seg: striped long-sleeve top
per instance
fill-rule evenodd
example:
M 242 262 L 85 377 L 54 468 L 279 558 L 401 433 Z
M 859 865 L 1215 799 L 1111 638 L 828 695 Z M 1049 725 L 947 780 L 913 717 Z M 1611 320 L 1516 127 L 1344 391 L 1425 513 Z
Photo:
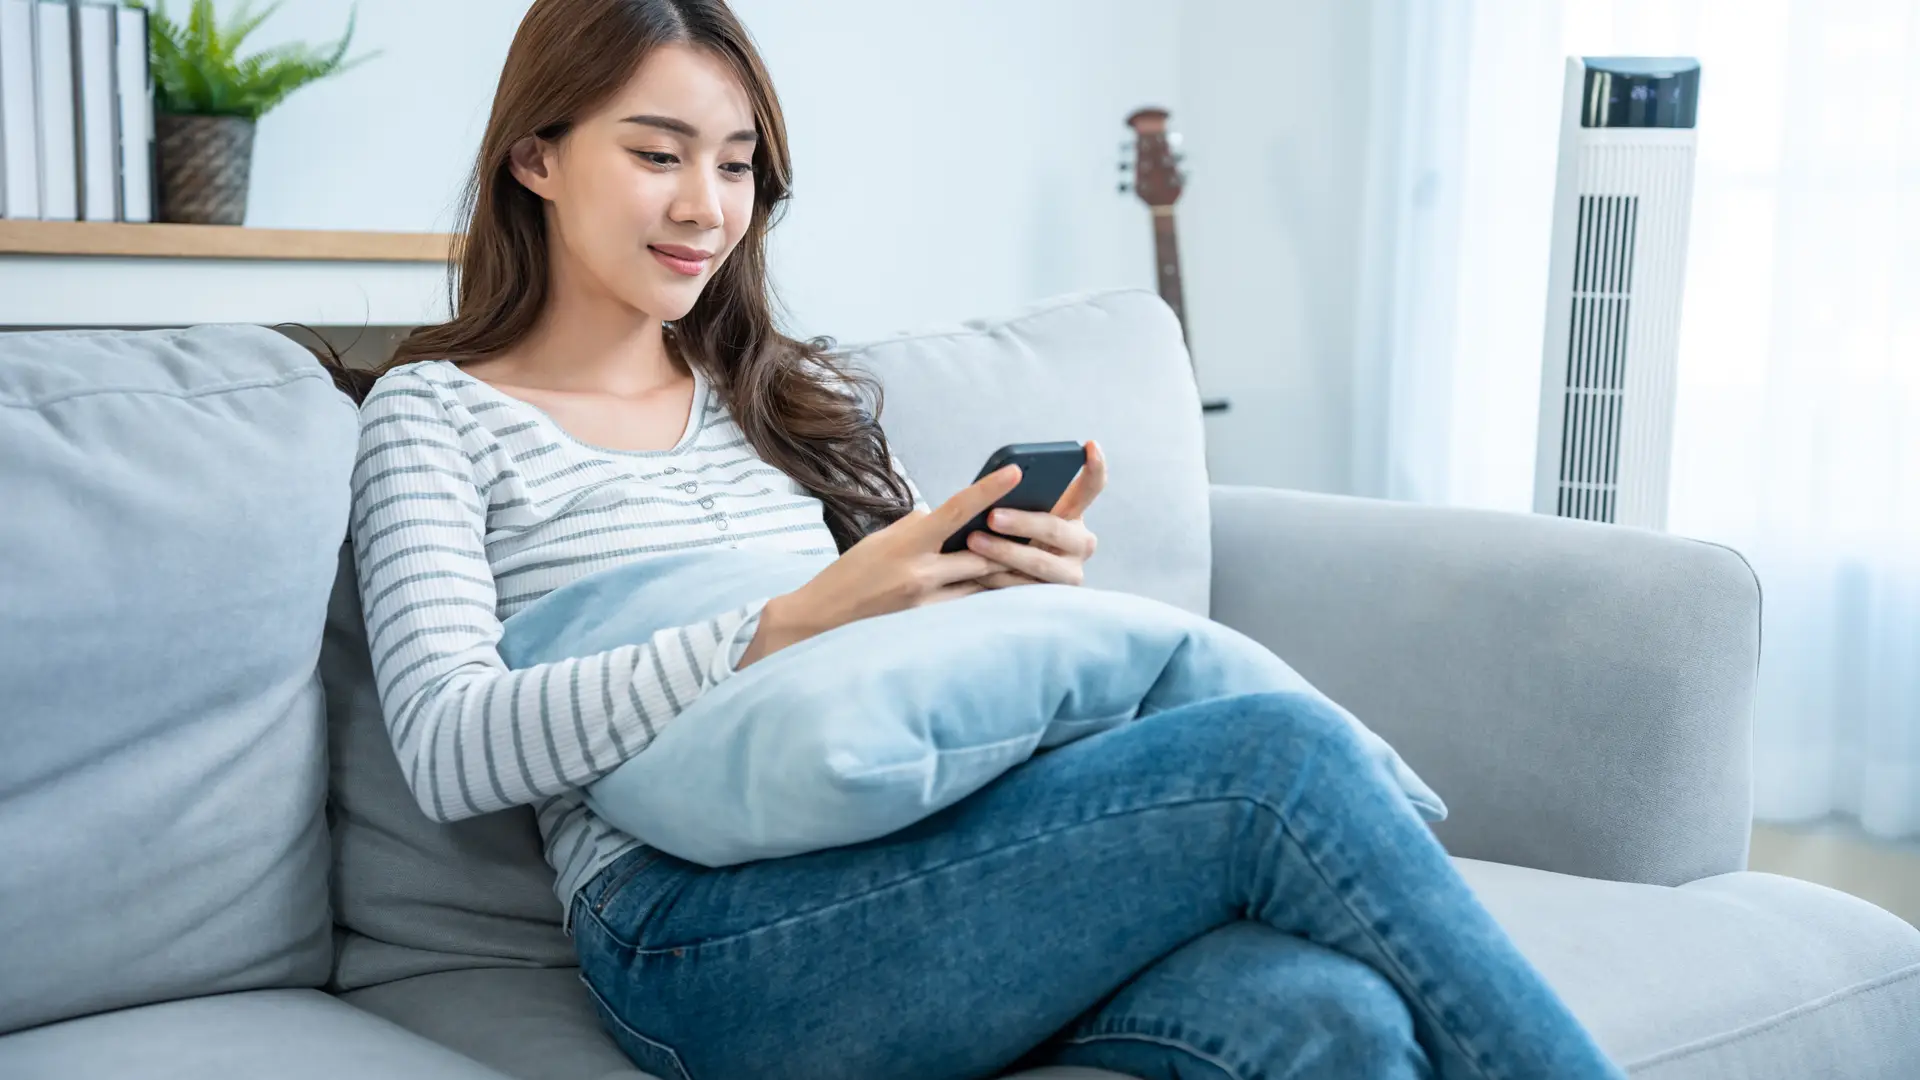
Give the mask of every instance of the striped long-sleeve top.
M 664 630 L 645 643 L 520 670 L 507 670 L 497 651 L 504 619 L 555 588 L 644 554 L 711 546 L 761 546 L 799 553 L 832 554 L 836 549 L 819 499 L 757 456 L 698 370 L 686 431 L 675 447 L 657 452 L 620 451 L 582 444 L 541 411 L 440 360 L 398 366 L 380 378 L 362 406 L 360 446 L 353 481 L 352 537 L 376 680 L 389 733 L 411 790 L 427 815 L 447 822 L 523 804 L 533 805 L 564 912 L 576 890 L 638 841 L 595 817 L 579 790 L 646 749 L 659 731 L 704 691 L 730 676 L 754 633 L 765 598 L 694 625 Z

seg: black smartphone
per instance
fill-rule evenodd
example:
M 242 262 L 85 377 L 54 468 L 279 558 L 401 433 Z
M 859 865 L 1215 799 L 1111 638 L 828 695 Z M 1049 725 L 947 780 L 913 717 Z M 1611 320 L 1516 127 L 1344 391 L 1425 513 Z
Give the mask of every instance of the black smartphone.
M 1004 508 L 1044 512 L 1052 510 L 1086 462 L 1085 445 L 1074 441 L 1008 444 L 995 451 L 977 474 L 976 481 L 1010 464 L 1019 465 L 1022 477 L 1013 490 L 949 537 L 942 546 L 943 554 L 966 550 L 968 536 L 975 531 L 989 531 L 987 519 L 991 509 Z M 1008 536 L 1017 543 L 1029 543 L 1029 538 Z

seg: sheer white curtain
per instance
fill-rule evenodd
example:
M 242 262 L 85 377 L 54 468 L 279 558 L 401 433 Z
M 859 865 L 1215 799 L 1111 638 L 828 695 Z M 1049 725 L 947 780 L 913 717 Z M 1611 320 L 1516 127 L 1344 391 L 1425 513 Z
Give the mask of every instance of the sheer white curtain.
M 1795 821 L 1841 812 L 1880 836 L 1920 836 L 1920 0 L 1492 0 L 1442 5 L 1376 0 L 1380 44 L 1407 50 L 1430 70 L 1458 72 L 1458 105 L 1439 151 L 1419 145 L 1407 122 L 1451 97 L 1391 83 L 1392 54 L 1376 48 L 1373 213 L 1378 223 L 1406 220 L 1425 189 L 1456 192 L 1424 234 L 1439 251 L 1395 257 L 1404 238 L 1377 227 L 1369 237 L 1356 392 L 1359 441 L 1390 431 L 1367 456 L 1356 443 L 1355 490 L 1427 501 L 1526 510 L 1530 496 L 1554 131 L 1562 58 L 1569 54 L 1696 55 L 1703 63 L 1698 169 L 1683 323 L 1670 529 L 1735 545 L 1753 561 L 1765 585 L 1764 649 L 1755 732 L 1756 804 L 1762 818 Z M 1417 159 L 1437 175 L 1394 168 Z M 1416 22 L 1450 19 L 1450 34 Z
M 1366 206 L 1356 303 L 1352 488 L 1356 493 L 1415 501 L 1444 502 L 1452 377 L 1454 306 L 1451 285 L 1457 260 L 1465 152 L 1466 96 L 1472 25 L 1470 5 L 1431 4 L 1428 0 L 1376 0 L 1373 23 Z

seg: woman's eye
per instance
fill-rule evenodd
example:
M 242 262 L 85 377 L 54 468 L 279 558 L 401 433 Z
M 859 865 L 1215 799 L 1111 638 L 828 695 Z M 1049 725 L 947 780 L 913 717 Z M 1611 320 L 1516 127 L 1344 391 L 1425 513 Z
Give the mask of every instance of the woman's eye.
M 678 158 L 674 155 L 662 152 L 642 151 L 632 151 L 635 155 L 650 164 L 660 167 L 669 167 L 678 164 Z
M 735 163 L 723 164 L 722 169 L 736 178 L 745 178 L 752 175 L 752 163 Z

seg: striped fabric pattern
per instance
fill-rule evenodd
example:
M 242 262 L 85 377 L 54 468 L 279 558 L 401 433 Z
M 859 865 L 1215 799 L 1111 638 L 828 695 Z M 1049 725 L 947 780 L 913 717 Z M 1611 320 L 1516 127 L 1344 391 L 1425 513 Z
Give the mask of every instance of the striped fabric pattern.
M 700 694 L 730 675 L 753 635 L 764 599 L 695 625 L 663 631 L 644 644 L 516 671 L 507 670 L 497 652 L 503 620 L 545 594 L 584 576 L 650 553 L 726 545 L 828 555 L 836 550 L 819 500 L 757 456 L 699 372 L 685 433 L 675 447 L 654 453 L 597 448 L 573 439 L 541 410 L 499 391 L 444 360 L 398 366 L 380 378 L 362 406 L 360 447 L 353 479 L 352 537 L 376 680 L 388 729 L 404 773 L 424 813 L 447 822 L 527 803 L 534 807 L 564 911 L 578 887 L 638 842 L 595 817 L 579 790 L 639 753 Z

